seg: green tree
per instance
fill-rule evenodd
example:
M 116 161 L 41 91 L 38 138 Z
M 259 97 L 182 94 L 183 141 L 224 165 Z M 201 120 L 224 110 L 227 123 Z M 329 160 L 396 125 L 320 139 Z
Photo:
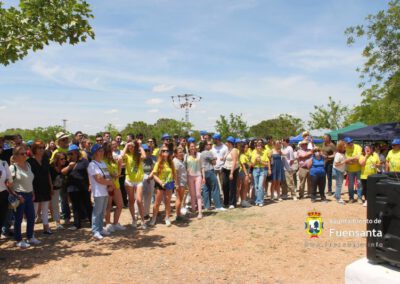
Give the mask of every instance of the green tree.
M 86 1 L 78 0 L 19 0 L 19 7 L 14 7 L 4 8 L 1 0 L 0 3 L 0 64 L 7 65 L 23 58 L 27 55 L 30 50 L 36 51 L 42 49 L 51 42 L 55 42 L 61 45 L 65 43 L 74 45 L 80 42 L 85 42 L 89 36 L 93 40 L 95 35 L 89 23 L 89 19 L 93 18 L 89 5 Z
M 363 99 L 360 105 L 356 106 L 352 111 L 347 120 L 348 122 L 361 121 L 369 124 L 373 124 L 400 120 L 400 113 L 398 110 L 400 106 L 400 62 L 399 58 L 400 50 L 400 0 L 394 0 L 389 2 L 387 10 L 382 10 L 373 15 L 367 15 L 365 25 L 359 25 L 347 28 L 345 32 L 348 37 L 347 41 L 350 46 L 359 38 L 364 38 L 367 42 L 362 54 L 365 59 L 363 67 L 359 69 L 361 81 L 359 85 L 363 90 L 361 95 Z
M 312 113 L 310 113 L 310 120 L 308 124 L 311 129 L 331 129 L 329 130 L 339 129 L 345 126 L 346 118 L 349 113 L 349 108 L 341 103 L 340 101 L 336 102 L 330 96 L 327 106 L 314 106 L 315 111 Z
M 125 136 L 123 137 L 125 140 L 126 135 L 131 133 L 134 134 L 142 133 L 145 137 L 152 137 L 153 133 L 153 126 L 146 123 L 142 121 L 136 121 L 126 125 L 122 131 L 121 133 Z
M 275 139 L 279 139 L 296 135 L 300 132 L 304 131 L 303 121 L 299 118 L 296 118 L 290 115 L 286 114 L 282 114 L 275 118 L 267 120 L 264 120 L 257 124 L 250 127 L 250 135 L 254 137 L 264 137 L 271 136 Z
M 56 135 L 58 132 L 62 132 L 64 131 L 62 126 L 57 125 L 55 126 L 41 127 L 37 127 L 33 129 L 19 129 L 21 128 L 13 129 L 8 129 L 1 133 L 0 132 L 0 136 L 12 135 L 19 134 L 21 135 L 24 141 L 34 140 L 39 139 L 43 140 L 46 143 L 52 140 L 56 140 Z
M 243 138 L 248 136 L 248 132 L 249 128 L 247 124 L 248 123 L 243 120 L 242 115 L 243 114 L 236 115 L 232 113 L 231 113 L 227 119 L 224 115 L 220 115 L 220 119 L 216 121 L 216 125 L 215 127 L 217 132 L 220 133 L 223 139 L 227 138 L 228 136 L 239 137 Z
M 108 123 L 104 128 L 105 131 L 110 132 L 110 136 L 113 138 L 117 137 L 116 136 L 119 132 L 117 128 L 112 123 Z

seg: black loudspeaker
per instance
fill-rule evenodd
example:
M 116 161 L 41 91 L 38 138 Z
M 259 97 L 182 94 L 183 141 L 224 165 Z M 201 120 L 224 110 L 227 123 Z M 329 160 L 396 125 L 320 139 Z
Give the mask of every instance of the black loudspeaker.
M 367 182 L 368 191 L 367 196 L 368 205 L 367 210 L 367 217 L 368 221 L 367 226 L 367 258 L 371 261 L 377 263 L 386 263 L 400 267 L 400 173 L 388 173 L 386 174 L 378 174 L 369 176 Z

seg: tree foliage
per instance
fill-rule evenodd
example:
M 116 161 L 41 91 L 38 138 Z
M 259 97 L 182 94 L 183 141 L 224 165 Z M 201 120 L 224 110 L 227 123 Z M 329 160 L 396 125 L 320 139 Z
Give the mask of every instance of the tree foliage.
M 222 115 L 220 115 L 220 119 L 216 121 L 216 125 L 215 127 L 217 132 L 220 133 L 223 139 L 227 138 L 228 136 L 239 137 L 243 138 L 248 136 L 248 132 L 249 128 L 246 122 L 242 119 L 242 114 L 236 115 L 232 113 L 231 113 L 228 118 Z
M 254 137 L 264 137 L 271 136 L 275 139 L 279 139 L 296 135 L 298 133 L 304 131 L 303 121 L 300 119 L 287 114 L 282 114 L 275 118 L 267 120 L 264 120 L 257 124 L 250 127 L 250 135 Z
M 347 28 L 346 30 L 348 44 L 353 44 L 357 38 L 365 38 L 367 42 L 362 54 L 366 61 L 362 68 L 358 69 L 360 73 L 361 80 L 360 87 L 364 89 L 362 93 L 363 100 L 360 105 L 355 107 L 352 111 L 348 119 L 349 122 L 360 121 L 370 124 L 374 124 L 400 120 L 400 114 L 398 110 L 400 105 L 400 4 L 400 0 L 394 0 L 389 2 L 387 10 L 383 10 L 373 15 L 366 16 L 366 24 Z
M 74 45 L 80 42 L 85 42 L 89 36 L 93 40 L 95 35 L 89 23 L 89 19 L 93 18 L 89 5 L 86 1 L 78 0 L 19 0 L 19 7 L 14 7 L 4 8 L 0 0 L 0 64 L 7 65 L 23 58 L 27 55 L 30 50 L 36 51 L 42 49 L 51 42 L 55 42 L 61 45 L 65 43 Z
M 13 135 L 20 134 L 22 137 L 24 141 L 39 139 L 43 140 L 44 142 L 48 142 L 56 139 L 56 134 L 59 132 L 64 132 L 63 127 L 58 125 L 54 126 L 42 127 L 38 127 L 33 129 L 19 129 L 21 128 L 13 129 L 8 129 L 1 133 L 0 132 L 0 136 Z
M 142 121 L 137 121 L 130 123 L 122 130 L 122 134 L 126 135 L 131 133 L 134 134 L 142 133 L 145 137 L 153 137 L 159 140 L 164 133 L 168 133 L 172 135 L 176 134 L 180 136 L 184 136 L 187 135 L 187 130 L 192 128 L 192 124 L 181 121 L 178 121 L 174 119 L 161 118 L 154 124 L 148 124 Z
M 346 122 L 346 118 L 349 112 L 348 106 L 343 105 L 340 101 L 336 102 L 330 96 L 327 106 L 320 105 L 322 106 L 314 106 L 314 112 L 310 113 L 310 119 L 308 124 L 311 129 L 331 129 L 329 130 L 339 129 L 344 127 Z

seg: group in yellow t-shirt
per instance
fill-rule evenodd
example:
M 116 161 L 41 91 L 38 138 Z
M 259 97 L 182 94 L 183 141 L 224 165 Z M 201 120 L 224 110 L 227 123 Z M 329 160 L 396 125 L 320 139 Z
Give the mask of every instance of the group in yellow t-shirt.
M 392 172 L 400 172 L 400 150 L 396 150 L 392 149 L 393 150 L 390 150 L 386 158 L 386 162 L 387 161 L 389 167 L 388 170 Z
M 363 179 L 367 179 L 369 175 L 376 174 L 380 163 L 380 161 L 379 157 L 377 153 L 372 153 L 374 154 L 370 155 L 367 157 L 363 155 L 360 157 L 359 162 L 362 163 L 365 161 L 365 165 L 363 166 L 361 166 L 361 174 L 360 178 Z
M 153 172 L 164 184 L 170 182 L 174 180 L 172 168 L 170 166 L 168 162 L 164 162 L 160 174 L 158 174 L 159 166 L 159 162 L 157 162 L 154 167 Z
M 346 159 L 358 157 L 361 157 L 362 151 L 362 147 L 359 145 L 355 144 L 354 143 L 352 147 L 346 146 L 346 150 L 345 155 Z M 351 172 L 357 172 L 361 171 L 361 166 L 358 158 L 358 160 L 355 161 L 351 163 L 347 164 L 347 172 L 353 173 Z
M 262 168 L 267 167 L 269 162 L 269 158 L 268 151 L 264 151 L 260 153 L 256 150 L 254 150 L 251 157 L 251 164 L 252 164 L 254 168 Z M 258 157 L 260 159 L 257 161 Z
M 125 164 L 126 172 L 126 180 L 130 182 L 137 183 L 138 183 L 142 182 L 144 177 L 143 161 L 141 158 L 138 164 L 136 160 L 133 155 L 129 154 L 125 154 L 123 157 L 123 160 Z

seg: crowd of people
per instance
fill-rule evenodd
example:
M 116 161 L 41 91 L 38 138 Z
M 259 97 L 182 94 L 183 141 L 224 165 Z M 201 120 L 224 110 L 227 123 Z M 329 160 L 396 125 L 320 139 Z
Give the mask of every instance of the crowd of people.
M 141 134 L 129 134 L 124 142 L 121 134 L 111 139 L 109 132 L 98 135 L 93 142 L 79 130 L 73 137 L 63 132 L 57 133 L 55 141 L 36 140 L 25 143 L 20 135 L 15 135 L 10 139 L 0 138 L 0 224 L 3 236 L 13 235 L 17 246 L 23 248 L 41 243 L 34 234 L 35 223 L 42 222 L 43 234 L 50 235 L 54 232 L 49 223 L 49 212 L 55 224 L 55 229 L 79 230 L 84 222 L 89 222 L 95 239 L 100 240 L 116 231 L 127 229 L 119 221 L 123 208 L 129 208 L 132 227 L 144 230 L 157 224 L 161 202 L 165 208 L 165 225 L 170 227 L 174 210 L 175 222 L 181 222 L 188 218 L 202 219 L 204 210 L 226 211 L 237 207 L 264 206 L 267 198 L 272 202 L 310 198 L 313 203 L 319 198 L 322 202 L 327 202 L 327 196 L 333 196 L 339 204 L 358 203 L 367 206 L 367 179 L 369 175 L 387 172 L 400 172 L 400 139 L 391 140 L 391 150 L 381 144 L 360 146 L 348 137 L 334 144 L 328 134 L 321 145 L 315 145 L 308 131 L 303 133 L 303 141 L 292 146 L 289 139 L 274 140 L 270 137 L 263 139 L 240 139 L 229 136 L 223 141 L 219 133 L 212 135 L 202 131 L 200 140 L 196 141 L 193 137 L 180 137 L 163 134 L 159 146 L 155 137 L 145 137 Z M 342 199 L 342 187 L 345 181 L 348 185 L 348 202 Z M 21 224 L 26 219 L 26 241 L 22 239 Z M 332 180 L 336 180 L 334 190 Z

